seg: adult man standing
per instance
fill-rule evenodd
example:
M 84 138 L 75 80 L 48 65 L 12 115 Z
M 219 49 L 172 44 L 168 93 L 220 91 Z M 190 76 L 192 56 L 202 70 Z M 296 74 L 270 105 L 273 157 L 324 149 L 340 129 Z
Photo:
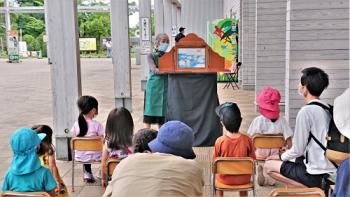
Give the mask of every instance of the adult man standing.
M 176 35 L 175 40 L 176 42 L 180 42 L 178 41 L 183 38 L 184 36 L 185 38 L 184 32 L 185 28 L 184 27 L 180 27 L 179 29 L 179 33 Z
M 114 196 L 202 196 L 204 183 L 202 170 L 199 164 L 193 160 L 196 156 L 192 150 L 192 146 L 194 138 L 193 132 L 191 128 L 185 124 L 179 121 L 169 121 L 161 127 L 156 138 L 148 144 L 153 153 L 139 153 L 129 156 L 119 164 L 113 174 L 112 179 L 107 188 L 103 196 L 105 197 Z

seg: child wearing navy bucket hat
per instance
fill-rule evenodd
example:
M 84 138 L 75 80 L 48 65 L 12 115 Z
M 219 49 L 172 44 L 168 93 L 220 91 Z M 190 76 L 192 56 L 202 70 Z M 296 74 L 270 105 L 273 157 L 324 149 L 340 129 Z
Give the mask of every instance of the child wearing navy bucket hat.
M 54 191 L 56 187 L 56 182 L 51 173 L 49 169 L 42 167 L 39 159 L 36 153 L 36 149 L 40 146 L 41 140 L 45 138 L 46 134 L 36 134 L 36 132 L 29 128 L 20 128 L 11 136 L 10 143 L 11 148 L 13 152 L 13 159 L 11 165 L 8 170 L 4 179 L 2 187 L 3 191 L 30 192 L 37 192 L 42 191 L 50 193 L 51 196 L 56 196 Z

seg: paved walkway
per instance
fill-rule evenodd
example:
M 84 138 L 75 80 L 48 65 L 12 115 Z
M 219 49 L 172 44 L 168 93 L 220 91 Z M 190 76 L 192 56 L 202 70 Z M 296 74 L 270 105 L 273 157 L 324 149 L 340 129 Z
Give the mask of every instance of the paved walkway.
M 0 182 L 1 184 L 7 168 L 10 164 L 12 155 L 8 143 L 11 133 L 16 129 L 24 126 L 29 127 L 35 124 L 47 124 L 52 125 L 52 103 L 50 76 L 50 67 L 47 63 L 47 59 L 39 60 L 23 60 L 23 62 L 18 64 L 7 64 L 4 59 L 0 59 L 0 112 L 0 139 L 4 139 L 0 146 Z M 107 118 L 108 113 L 114 106 L 113 73 L 111 59 L 82 59 L 82 93 L 95 96 L 99 102 L 99 114 L 96 119 L 104 124 Z M 227 89 L 223 90 L 223 84 L 218 84 L 218 93 L 221 102 L 230 101 L 237 102 L 242 111 L 243 121 L 241 130 L 246 131 L 251 121 L 256 115 L 254 103 L 254 91 L 248 91 Z M 135 131 L 142 128 L 143 98 L 143 93 L 141 90 L 139 76 L 141 70 L 139 65 L 132 65 L 133 116 L 135 124 Z M 82 180 L 82 167 L 78 165 L 76 168 L 76 192 L 70 196 L 92 197 L 99 196 L 103 193 L 99 185 L 85 185 Z M 205 191 L 206 195 L 210 195 L 210 160 L 211 156 L 209 148 L 196 148 L 197 159 L 203 167 L 205 175 L 206 183 Z M 71 162 L 58 161 L 59 170 L 66 184 L 71 186 Z M 272 187 L 257 188 L 258 196 L 267 196 Z M 99 166 L 94 166 L 94 171 L 97 172 Z

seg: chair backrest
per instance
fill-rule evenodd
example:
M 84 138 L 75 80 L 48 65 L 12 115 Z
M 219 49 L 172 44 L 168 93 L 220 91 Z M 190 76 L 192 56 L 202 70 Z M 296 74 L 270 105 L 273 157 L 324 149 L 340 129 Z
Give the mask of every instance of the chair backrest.
M 239 70 L 240 68 L 242 63 L 240 62 L 239 61 L 236 65 L 232 65 L 231 70 L 231 72 L 237 74 L 238 76 Z
M 50 195 L 48 193 L 44 192 L 18 192 L 10 191 L 6 191 L 2 193 L 1 192 L 1 197 L 50 197 Z
M 72 150 L 87 151 L 102 151 L 103 143 L 103 139 L 100 137 L 74 137 L 73 139 L 72 137 L 71 144 Z
M 256 148 L 265 148 L 267 149 L 278 148 L 276 149 L 281 148 L 285 145 L 285 141 L 283 135 L 263 135 L 259 134 L 253 136 L 253 144 L 255 147 Z
M 324 191 L 319 188 L 277 188 L 275 189 L 274 189 L 270 192 L 269 197 L 325 197 Z
M 252 158 L 248 157 L 217 157 L 213 164 L 213 173 L 216 174 L 237 175 L 250 175 L 255 174 L 255 168 L 254 161 Z
M 344 160 L 350 157 L 350 154 L 349 153 L 339 152 L 341 151 L 336 151 L 329 149 L 327 149 L 326 152 L 326 156 L 329 160 L 334 162 L 335 163 L 339 166 L 340 163 Z
M 121 159 L 109 159 L 107 162 L 107 173 L 108 177 L 111 177 L 117 165 L 120 163 Z

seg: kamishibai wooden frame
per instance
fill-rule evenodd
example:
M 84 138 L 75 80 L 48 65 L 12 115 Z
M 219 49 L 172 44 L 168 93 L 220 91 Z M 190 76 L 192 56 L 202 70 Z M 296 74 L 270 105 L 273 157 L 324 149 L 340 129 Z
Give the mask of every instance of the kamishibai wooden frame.
M 159 58 L 159 72 L 162 73 L 210 73 L 223 72 L 225 71 L 224 64 L 224 57 L 222 57 L 218 54 L 214 52 L 206 42 L 195 34 L 192 33 L 187 35 L 178 42 L 176 44 L 170 51 Z M 205 68 L 180 68 L 178 61 L 178 51 L 183 48 L 191 48 L 195 49 L 204 48 L 205 50 Z

